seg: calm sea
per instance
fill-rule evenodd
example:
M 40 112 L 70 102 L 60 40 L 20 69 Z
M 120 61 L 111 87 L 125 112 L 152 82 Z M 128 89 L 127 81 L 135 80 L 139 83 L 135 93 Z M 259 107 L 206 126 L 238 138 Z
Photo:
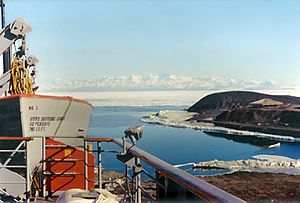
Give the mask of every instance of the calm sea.
M 186 129 L 165 127 L 160 125 L 144 124 L 144 136 L 138 143 L 139 147 L 169 163 L 174 164 L 178 164 L 203 161 L 216 159 L 223 160 L 250 159 L 252 155 L 264 154 L 280 155 L 298 159 L 300 158 L 300 144 L 282 143 L 280 148 L 266 148 L 262 146 L 274 144 L 264 140 L 250 139 L 241 139 L 237 137 L 224 136 L 216 134 L 207 134 L 201 131 Z M 117 137 L 121 138 L 125 129 L 132 125 L 139 124 L 142 116 L 150 112 L 158 112 L 159 110 L 174 109 L 185 109 L 189 106 L 100 106 L 96 106 L 93 110 L 89 131 L 89 135 L 94 137 Z M 123 171 L 123 165 L 115 159 L 115 154 L 104 154 L 103 166 L 107 170 Z M 190 173 L 197 175 L 206 175 L 226 171 L 216 171 L 202 172 L 189 170 Z M 103 148 L 110 149 L 122 150 L 112 144 L 105 144 Z M 155 171 L 146 165 L 145 169 L 152 173 Z
M 287 156 L 291 158 L 300 158 L 300 144 L 282 143 L 279 148 L 266 148 L 262 146 L 274 144 L 274 142 L 263 140 L 235 137 L 215 134 L 206 134 L 201 131 L 189 129 L 171 128 L 158 125 L 144 124 L 144 137 L 138 143 L 139 147 L 164 160 L 172 164 L 178 164 L 203 161 L 216 159 L 223 160 L 248 159 L 257 154 L 266 154 Z M 148 113 L 169 109 L 186 109 L 203 97 L 216 91 L 129 91 L 127 92 L 66 92 L 46 93 L 57 95 L 68 95 L 88 100 L 94 105 L 89 131 L 89 136 L 104 137 L 117 137 L 121 138 L 125 129 L 132 125 L 139 124 L 142 116 Z M 105 154 L 103 163 L 106 170 L 111 170 L 122 171 L 123 167 L 121 163 L 117 161 L 114 154 Z M 287 95 L 300 96 L 300 89 L 292 90 L 281 90 L 259 91 L 259 92 L 278 95 Z M 202 172 L 190 170 L 189 172 L 200 175 L 203 174 L 211 174 L 216 172 Z M 104 145 L 108 150 L 113 148 L 120 151 L 120 148 L 112 145 Z M 148 171 L 154 172 L 154 170 L 144 165 Z

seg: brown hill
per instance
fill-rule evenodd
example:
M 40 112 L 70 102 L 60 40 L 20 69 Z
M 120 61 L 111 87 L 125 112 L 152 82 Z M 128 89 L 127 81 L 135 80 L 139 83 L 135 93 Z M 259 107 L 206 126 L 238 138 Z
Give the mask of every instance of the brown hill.
M 216 116 L 215 121 L 223 122 L 244 123 L 261 126 L 266 126 L 271 125 L 269 126 L 285 127 L 300 128 L 300 111 L 298 110 L 292 111 L 294 110 L 278 109 L 262 109 L 242 108 L 238 108 L 240 109 L 229 110 L 231 111 L 226 111 Z
M 205 97 L 189 108 L 188 111 L 199 112 L 192 120 L 202 121 L 212 117 L 212 122 L 216 125 L 235 129 L 255 131 L 275 134 L 284 135 L 291 135 L 299 137 L 300 129 L 300 98 L 291 96 L 271 95 L 252 92 L 240 91 L 234 91 L 230 92 L 225 92 L 212 94 Z M 281 104 L 279 105 L 269 105 L 271 104 Z M 259 104 L 266 104 L 268 105 L 256 105 Z M 261 102 L 266 100 L 267 102 Z
M 242 107 L 243 106 L 248 106 L 252 102 L 263 99 L 271 99 L 277 101 L 283 102 L 284 105 L 291 104 L 300 104 L 300 98 L 292 96 L 284 95 L 271 95 L 253 92 L 247 91 L 231 91 L 227 92 L 215 93 L 204 97 L 189 108 L 188 109 L 189 112 L 196 112 L 200 113 L 194 118 L 198 120 L 204 119 L 208 117 L 214 117 L 219 114 L 225 111 Z

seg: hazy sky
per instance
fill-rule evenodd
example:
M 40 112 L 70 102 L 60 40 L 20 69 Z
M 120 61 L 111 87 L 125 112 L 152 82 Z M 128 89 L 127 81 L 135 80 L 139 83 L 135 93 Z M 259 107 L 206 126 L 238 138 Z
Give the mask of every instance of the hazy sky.
M 209 0 L 195 1 L 174 0 L 148 1 L 115 1 L 79 0 L 67 1 L 55 0 L 51 1 L 41 0 L 32 1 L 28 0 L 6 0 L 7 21 L 20 17 L 24 18 L 33 26 L 33 32 L 28 35 L 28 44 L 31 52 L 39 58 L 39 80 L 70 79 L 96 79 L 104 75 L 115 76 L 137 74 L 173 74 L 189 76 L 217 76 L 229 78 L 248 80 L 261 80 L 270 79 L 288 84 L 295 83 L 300 84 L 300 23 L 300 1 L 243 0 L 231 1 L 220 0 L 216 1 Z

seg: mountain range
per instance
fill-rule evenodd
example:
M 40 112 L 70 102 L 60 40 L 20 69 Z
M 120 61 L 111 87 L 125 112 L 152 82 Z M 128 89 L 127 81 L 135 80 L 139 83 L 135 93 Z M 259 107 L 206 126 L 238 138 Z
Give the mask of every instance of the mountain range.
M 156 75 L 148 74 L 146 75 L 115 76 L 103 76 L 96 80 L 58 80 L 41 83 L 39 84 L 41 91 L 118 91 L 151 90 L 226 90 L 265 90 L 282 89 L 283 87 L 272 80 L 260 81 L 250 81 L 231 79 L 214 76 L 212 77 L 202 77 L 178 76 L 173 74 L 167 75 Z

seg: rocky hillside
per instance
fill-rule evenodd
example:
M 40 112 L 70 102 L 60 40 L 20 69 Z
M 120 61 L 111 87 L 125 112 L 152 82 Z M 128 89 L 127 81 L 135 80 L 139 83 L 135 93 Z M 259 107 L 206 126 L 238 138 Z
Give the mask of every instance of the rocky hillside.
M 231 111 L 226 111 L 216 116 L 215 121 L 222 122 L 242 123 L 250 125 L 263 126 L 289 127 L 294 128 L 300 128 L 300 111 L 296 110 L 295 111 L 282 109 L 284 110 L 276 110 L 274 109 L 264 110 L 248 108 L 238 108 L 240 109 L 229 110 Z
M 188 111 L 199 113 L 191 120 L 203 121 L 209 118 L 216 125 L 235 129 L 255 131 L 281 135 L 291 135 L 299 137 L 300 129 L 300 97 L 286 96 L 270 95 L 252 92 L 240 91 L 233 91 L 231 92 L 225 92 L 212 94 L 205 97 L 189 108 Z M 252 106 L 248 105 L 252 102 L 263 99 L 269 99 L 281 102 L 284 104 L 277 106 Z
M 203 98 L 189 108 L 188 109 L 189 112 L 196 112 L 200 113 L 194 119 L 203 119 L 206 117 L 214 117 L 219 114 L 225 111 L 238 108 L 240 107 L 249 105 L 249 103 L 262 99 L 270 99 L 282 102 L 286 105 L 289 104 L 300 104 L 300 98 L 298 97 L 283 95 L 271 95 L 253 92 L 247 91 L 230 91 L 228 92 L 224 92 L 211 94 Z

